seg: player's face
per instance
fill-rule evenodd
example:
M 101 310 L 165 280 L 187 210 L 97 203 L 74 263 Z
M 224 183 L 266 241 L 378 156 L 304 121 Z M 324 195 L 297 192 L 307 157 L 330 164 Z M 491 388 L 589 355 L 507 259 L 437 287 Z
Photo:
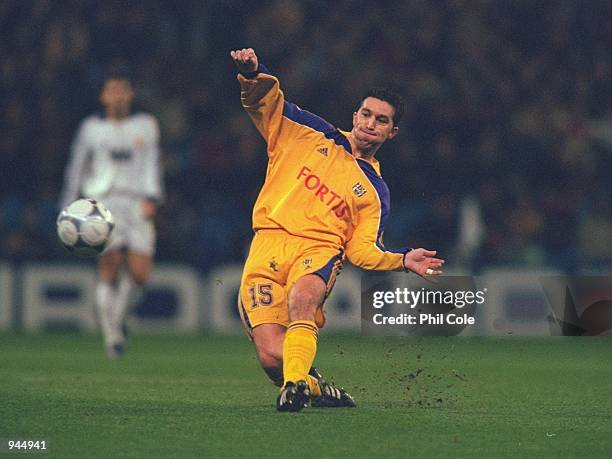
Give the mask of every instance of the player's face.
M 379 147 L 387 140 L 393 138 L 397 133 L 399 129 L 393 124 L 394 107 L 387 102 L 373 97 L 369 97 L 364 99 L 358 111 L 353 114 L 353 134 L 355 139 L 360 147 L 368 149 Z
M 134 94 L 131 84 L 128 80 L 118 79 L 108 79 L 105 83 L 100 96 L 101 103 L 104 106 L 108 116 L 112 118 L 119 118 L 127 116 L 129 113 Z

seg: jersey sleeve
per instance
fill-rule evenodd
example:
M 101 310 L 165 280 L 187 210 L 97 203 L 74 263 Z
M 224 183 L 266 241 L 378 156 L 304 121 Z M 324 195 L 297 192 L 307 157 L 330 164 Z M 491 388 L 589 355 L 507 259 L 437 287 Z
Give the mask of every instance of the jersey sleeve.
M 278 80 L 275 76 L 271 75 L 267 69 L 261 64 L 256 72 L 245 74 L 240 73 L 238 77 L 241 87 L 241 103 L 251 118 L 256 127 L 268 145 L 268 152 L 271 156 L 275 151 L 281 128 L 285 99 Z
M 79 127 L 71 146 L 70 158 L 65 171 L 64 184 L 60 200 L 60 208 L 64 207 L 78 198 L 80 194 L 83 183 L 85 170 L 88 166 L 90 158 L 90 152 L 87 142 L 87 130 L 88 122 L 86 119 Z
M 286 100 L 278 79 L 270 73 L 266 67 L 260 64 L 258 71 L 248 74 L 239 74 L 238 79 L 241 86 L 241 102 L 258 130 L 268 145 L 268 155 L 272 161 L 282 150 L 284 146 L 310 135 L 323 136 L 334 141 L 338 144 L 344 145 L 346 149 L 350 151 L 350 145 L 342 133 L 333 125 L 321 117 L 301 108 L 297 105 Z
M 151 116 L 149 129 L 150 139 L 145 151 L 146 159 L 144 163 L 143 178 L 143 191 L 145 196 L 156 201 L 163 201 L 163 194 L 160 147 L 160 131 L 157 119 Z
M 381 213 L 380 205 L 376 202 L 372 201 L 359 210 L 358 223 L 353 233 L 346 246 L 346 256 L 351 263 L 361 268 L 368 270 L 388 271 L 403 270 L 404 268 L 403 262 L 404 256 L 407 250 L 397 251 L 386 250 L 382 242 Z

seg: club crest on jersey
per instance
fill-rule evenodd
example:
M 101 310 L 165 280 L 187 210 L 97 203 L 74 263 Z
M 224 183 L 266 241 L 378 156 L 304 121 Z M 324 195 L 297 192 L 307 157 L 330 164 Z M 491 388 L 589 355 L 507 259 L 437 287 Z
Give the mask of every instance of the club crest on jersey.
M 318 152 L 325 156 L 328 156 L 328 147 L 320 147 L 316 149 Z
M 130 160 L 132 157 L 132 151 L 128 149 L 115 149 L 110 151 L 111 158 L 115 161 L 121 162 Z
M 358 182 L 352 186 L 352 189 L 356 196 L 359 197 L 361 197 L 368 191 Z

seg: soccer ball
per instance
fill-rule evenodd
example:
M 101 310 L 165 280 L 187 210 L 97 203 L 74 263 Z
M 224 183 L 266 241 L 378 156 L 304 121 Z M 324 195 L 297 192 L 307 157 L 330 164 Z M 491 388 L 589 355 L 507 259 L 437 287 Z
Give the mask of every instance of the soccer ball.
M 80 199 L 70 204 L 61 211 L 57 219 L 57 234 L 62 244 L 70 251 L 76 255 L 84 258 L 97 256 L 107 247 L 112 237 L 115 225 L 111 212 L 100 202 L 93 199 Z

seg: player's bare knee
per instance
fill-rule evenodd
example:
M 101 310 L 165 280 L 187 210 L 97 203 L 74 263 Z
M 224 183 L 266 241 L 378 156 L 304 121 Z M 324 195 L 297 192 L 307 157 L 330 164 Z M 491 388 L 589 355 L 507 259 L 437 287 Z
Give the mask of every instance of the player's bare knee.
M 100 256 L 99 267 L 100 278 L 105 282 L 113 283 L 117 282 L 119 275 L 120 270 L 123 260 L 123 258 L 120 252 L 114 252 L 116 251 L 105 254 L 101 258 Z
M 290 302 L 296 305 L 305 306 L 314 305 L 318 304 L 320 296 L 318 292 L 310 289 L 302 289 L 298 291 L 292 291 L 290 297 Z
M 295 284 L 290 293 L 289 298 L 289 314 L 290 320 L 314 320 L 316 310 L 324 300 L 325 290 L 325 285 L 321 279 L 317 277 L 302 278 Z
M 319 303 L 319 300 L 317 296 L 310 294 L 301 294 L 297 295 L 292 295 L 289 302 L 289 317 L 291 321 L 298 320 L 314 320 L 315 313 Z
M 148 282 L 149 278 L 149 274 L 148 272 L 144 273 L 140 272 L 131 272 L 130 274 L 133 281 L 136 285 L 141 286 L 145 285 Z
M 148 282 L 150 275 L 152 263 L 151 258 L 147 256 L 139 254 L 130 253 L 128 256 L 128 267 L 130 275 L 133 281 L 137 285 L 142 286 Z
M 302 303 L 298 301 L 289 305 L 289 318 L 291 321 L 300 320 L 307 320 L 311 321 L 314 320 L 315 312 L 317 307 L 314 303 L 306 302 Z
M 142 286 L 148 282 L 150 277 L 150 265 L 135 265 L 137 266 L 132 265 L 129 270 L 131 278 L 136 285 Z

